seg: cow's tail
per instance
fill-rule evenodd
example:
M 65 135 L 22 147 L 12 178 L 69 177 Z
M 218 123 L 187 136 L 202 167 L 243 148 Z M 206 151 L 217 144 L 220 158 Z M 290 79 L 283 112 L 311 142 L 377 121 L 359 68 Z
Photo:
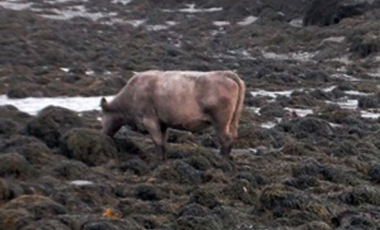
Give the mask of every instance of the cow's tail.
M 236 73 L 232 72 L 231 73 L 227 75 L 227 76 L 236 82 L 239 88 L 238 96 L 234 112 L 233 113 L 230 126 L 230 133 L 232 134 L 233 138 L 237 138 L 238 136 L 238 132 L 237 132 L 239 121 L 243 107 L 244 100 L 246 87 L 244 82 Z

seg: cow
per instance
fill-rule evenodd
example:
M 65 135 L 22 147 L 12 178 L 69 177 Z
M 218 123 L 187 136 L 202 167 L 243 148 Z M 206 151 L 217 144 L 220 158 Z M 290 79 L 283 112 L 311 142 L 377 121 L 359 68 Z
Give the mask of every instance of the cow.
M 173 129 L 192 132 L 196 132 L 212 126 L 218 138 L 220 145 L 220 154 L 231 161 L 230 154 L 234 140 L 238 137 L 238 125 L 242 110 L 245 93 L 245 83 L 234 71 L 209 71 L 205 72 L 195 71 L 173 71 L 150 70 L 142 72 L 135 72 L 118 94 L 109 102 L 102 96 L 100 103 L 102 113 L 102 132 L 111 137 L 124 125 L 135 127 L 143 133 L 149 133 L 151 138 L 164 162 L 167 158 L 166 146 L 168 130 Z

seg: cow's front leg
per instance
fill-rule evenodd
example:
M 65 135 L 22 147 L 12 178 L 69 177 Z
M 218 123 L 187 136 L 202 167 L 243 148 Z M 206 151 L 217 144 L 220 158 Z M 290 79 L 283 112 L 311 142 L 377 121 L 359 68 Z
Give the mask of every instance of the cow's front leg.
M 158 149 L 158 156 L 159 154 L 164 162 L 166 159 L 166 132 L 168 131 L 162 129 L 157 119 L 153 118 L 143 118 L 143 124 L 145 128 L 149 133 L 151 138 L 156 146 L 156 149 Z

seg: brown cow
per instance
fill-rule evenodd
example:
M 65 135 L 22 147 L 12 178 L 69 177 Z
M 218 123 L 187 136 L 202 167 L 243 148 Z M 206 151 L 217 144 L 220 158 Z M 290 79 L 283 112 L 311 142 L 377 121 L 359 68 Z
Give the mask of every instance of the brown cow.
M 213 126 L 221 145 L 220 154 L 229 158 L 233 142 L 238 137 L 237 130 L 245 94 L 245 84 L 233 71 L 215 71 L 207 72 L 185 71 L 153 71 L 149 71 L 136 73 L 128 82 L 124 88 L 119 92 L 111 102 L 107 102 L 105 98 L 101 99 L 103 133 L 112 137 L 123 125 L 130 125 L 136 127 L 141 131 L 147 131 L 160 152 L 164 161 L 166 160 L 166 141 L 168 128 L 194 132 Z

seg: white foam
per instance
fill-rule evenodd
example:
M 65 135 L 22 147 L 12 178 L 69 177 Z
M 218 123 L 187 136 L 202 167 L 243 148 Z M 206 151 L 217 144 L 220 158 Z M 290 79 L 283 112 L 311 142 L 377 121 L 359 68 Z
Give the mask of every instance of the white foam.
M 95 110 L 100 110 L 100 101 L 103 96 L 87 97 L 64 97 L 42 98 L 34 98 L 32 97 L 20 99 L 10 99 L 5 95 L 0 95 L 0 106 L 5 105 L 13 105 L 21 111 L 25 112 L 31 115 L 35 115 L 41 110 L 48 106 L 57 106 L 69 109 L 74 111 L 81 112 Z M 114 96 L 104 96 L 108 100 L 112 100 Z

